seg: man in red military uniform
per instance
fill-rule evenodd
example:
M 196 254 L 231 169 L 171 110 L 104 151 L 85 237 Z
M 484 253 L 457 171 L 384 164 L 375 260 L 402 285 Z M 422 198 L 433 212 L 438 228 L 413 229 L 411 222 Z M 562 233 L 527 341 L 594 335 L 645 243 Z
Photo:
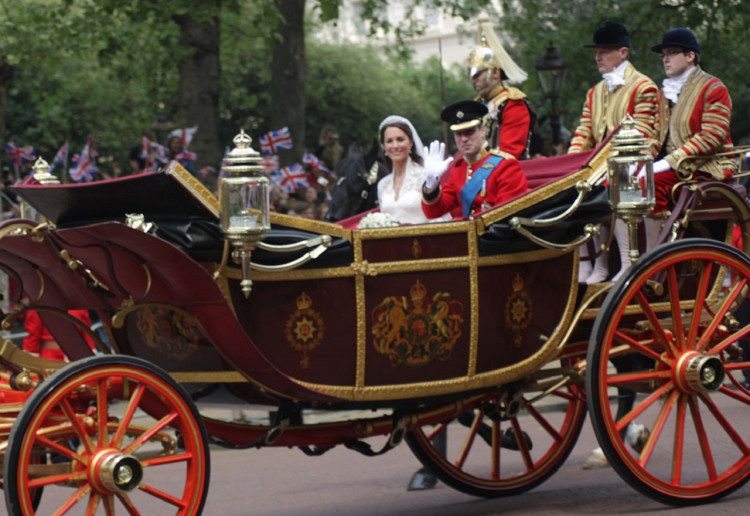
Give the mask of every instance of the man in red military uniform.
M 657 136 L 663 144 L 660 158 L 654 163 L 656 203 L 655 211 L 664 211 L 671 201 L 672 187 L 679 181 L 688 177 L 708 179 L 725 180 L 732 176 L 736 170 L 736 164 L 732 156 L 716 156 L 715 154 L 732 149 L 730 126 L 732 103 L 728 90 L 721 80 L 705 72 L 700 66 L 700 47 L 693 33 L 685 28 L 675 28 L 666 32 L 661 43 L 653 46 L 652 50 L 661 56 L 667 77 L 664 81 L 659 97 L 659 112 L 657 120 Z
M 612 21 L 605 21 L 595 29 L 593 43 L 585 46 L 594 49 L 596 66 L 603 79 L 587 92 L 580 123 L 572 139 L 568 153 L 582 152 L 596 147 L 610 134 L 626 115 L 630 114 L 635 122 L 635 126 L 650 143 L 652 154 L 656 154 L 658 144 L 655 131 L 657 107 L 657 86 L 650 78 L 639 72 L 628 60 L 631 42 L 629 33 L 624 25 Z M 582 259 L 579 271 L 579 282 L 596 283 L 606 281 L 609 276 L 609 252 L 602 252 L 597 258 L 593 268 L 589 259 Z M 619 249 L 621 269 L 611 280 L 616 281 L 630 266 L 628 229 L 625 223 L 618 219 L 614 226 L 614 233 Z M 600 235 L 595 241 L 597 248 L 607 241 L 609 228 L 603 227 Z
M 522 194 L 527 190 L 527 182 L 517 158 L 508 157 L 494 150 L 490 150 L 482 120 L 487 113 L 487 106 L 475 101 L 460 101 L 445 108 L 441 114 L 441 118 L 450 125 L 456 145 L 460 152 L 455 160 L 443 159 L 444 144 L 436 141 L 432 142 L 425 159 L 426 180 L 423 189 L 422 210 L 428 218 L 437 218 L 460 207 L 460 212 L 463 217 L 470 216 Z M 447 171 L 448 176 L 441 184 L 441 177 Z
M 484 121 L 486 134 L 491 148 L 498 151 L 502 156 L 524 159 L 527 155 L 534 115 L 528 103 L 526 95 L 519 89 L 508 85 L 523 82 L 528 76 L 506 52 L 495 33 L 487 15 L 483 14 L 479 20 L 479 45 L 473 49 L 468 58 L 469 75 L 477 94 L 476 101 L 486 104 L 489 112 Z
M 54 338 L 49 331 L 43 324 L 38 312 L 34 310 L 30 310 L 25 314 L 24 325 L 28 335 L 23 339 L 22 348 L 26 351 L 47 359 L 66 361 L 67 358 Z M 90 314 L 87 310 L 74 309 L 67 312 L 80 320 L 89 327 L 91 326 Z M 94 342 L 91 337 L 79 329 L 90 348 L 94 349 Z

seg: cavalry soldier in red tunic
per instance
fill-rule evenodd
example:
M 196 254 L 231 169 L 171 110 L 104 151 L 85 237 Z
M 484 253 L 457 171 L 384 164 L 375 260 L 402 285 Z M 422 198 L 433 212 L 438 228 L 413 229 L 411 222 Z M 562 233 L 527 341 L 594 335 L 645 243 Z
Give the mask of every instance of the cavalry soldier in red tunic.
M 506 157 L 526 159 L 533 120 L 535 116 L 529 105 L 525 94 L 520 89 L 507 85 L 523 82 L 528 76 L 506 52 L 495 33 L 485 13 L 479 18 L 479 45 L 473 49 L 468 58 L 469 74 L 477 94 L 476 101 L 486 104 L 489 113 L 485 118 L 485 129 L 491 148 L 496 150 Z
M 736 172 L 736 164 L 732 156 L 715 156 L 719 152 L 731 150 L 730 126 L 732 103 L 728 90 L 721 80 L 705 72 L 700 65 L 700 47 L 693 33 L 685 28 L 674 28 L 666 32 L 661 43 L 653 46 L 652 50 L 661 56 L 667 77 L 664 81 L 659 97 L 659 113 L 657 121 L 658 138 L 663 144 L 661 158 L 654 163 L 656 203 L 655 211 L 664 211 L 671 200 L 672 186 L 685 177 L 726 180 Z M 647 228 L 647 237 L 652 243 L 656 236 L 653 222 Z
M 461 153 L 455 160 L 443 159 L 444 144 L 436 141 L 431 144 L 425 160 L 426 180 L 423 189 L 422 209 L 428 218 L 436 218 L 460 208 L 460 215 L 467 217 L 515 197 L 525 192 L 527 188 L 527 182 L 518 160 L 495 150 L 490 150 L 482 120 L 487 113 L 487 107 L 477 101 L 460 101 L 445 108 L 440 117 L 447 123 L 453 132 L 456 145 Z M 448 178 L 440 184 L 441 176 L 447 171 Z
M 657 145 L 655 127 L 657 108 L 657 87 L 653 80 L 636 70 L 628 59 L 631 42 L 627 27 L 612 21 L 604 21 L 595 31 L 592 44 L 584 45 L 594 49 L 597 68 L 603 79 L 587 92 L 580 123 L 572 139 L 568 153 L 576 153 L 595 148 L 611 133 L 628 113 L 635 120 L 635 126 L 651 143 L 652 153 L 656 155 Z M 582 260 L 578 280 L 586 283 L 598 283 L 606 280 L 609 275 L 609 252 L 603 252 L 597 259 L 593 269 L 589 260 Z M 630 267 L 628 231 L 624 222 L 616 220 L 614 231 L 620 252 L 621 270 L 613 277 L 614 282 Z M 602 228 L 602 233 L 596 240 L 599 245 L 607 239 L 608 228 Z

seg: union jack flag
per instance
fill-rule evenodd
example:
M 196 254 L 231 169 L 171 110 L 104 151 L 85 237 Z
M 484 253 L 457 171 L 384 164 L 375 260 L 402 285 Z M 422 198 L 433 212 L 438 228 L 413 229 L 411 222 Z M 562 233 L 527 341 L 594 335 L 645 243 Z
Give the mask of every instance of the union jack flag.
M 93 180 L 93 176 L 99 173 L 96 163 L 96 158 L 98 153 L 94 146 L 94 140 L 92 135 L 89 135 L 87 142 L 82 152 L 75 155 L 72 160 L 72 165 L 69 171 L 70 175 L 74 182 L 88 182 Z
M 53 162 L 49 170 L 50 174 L 58 165 L 62 165 L 65 169 L 67 166 L 68 158 L 69 146 L 68 142 L 65 142 L 58 151 L 53 160 Z
M 5 144 L 6 151 L 11 162 L 17 171 L 25 162 L 33 162 L 36 158 L 36 154 L 32 147 L 17 147 L 11 140 Z
M 286 167 L 281 168 L 271 175 L 271 180 L 282 189 L 289 192 L 293 192 L 296 188 L 309 186 L 307 175 L 302 166 L 298 164 L 294 164 Z
M 173 130 L 169 135 L 169 137 L 175 136 L 179 137 L 184 148 L 188 147 L 194 135 L 198 131 L 198 126 L 194 126 L 194 127 L 178 129 Z
M 179 162 L 184 165 L 187 161 L 194 161 L 196 158 L 196 154 L 192 152 L 185 150 L 182 151 L 175 156 L 175 160 Z
M 261 158 L 259 165 L 265 167 L 267 173 L 272 173 L 279 168 L 279 159 L 278 155 L 270 154 L 264 154 Z
M 288 127 L 283 127 L 282 129 L 275 131 L 271 131 L 258 138 L 261 145 L 261 154 L 275 154 L 282 149 L 292 149 L 293 145 L 291 136 Z
M 311 153 L 306 153 L 303 157 L 303 163 L 309 166 L 327 174 L 331 176 L 332 172 L 329 169 L 325 168 L 322 163 L 317 156 Z

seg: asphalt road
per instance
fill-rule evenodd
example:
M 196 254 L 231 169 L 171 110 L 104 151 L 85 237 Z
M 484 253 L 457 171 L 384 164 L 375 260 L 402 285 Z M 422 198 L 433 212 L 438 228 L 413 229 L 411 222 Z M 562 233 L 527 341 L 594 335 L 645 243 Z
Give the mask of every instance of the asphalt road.
M 575 449 L 557 473 L 540 486 L 521 495 L 496 499 L 482 499 L 463 494 L 440 483 L 430 491 L 409 492 L 405 489 L 412 473 L 419 468 L 419 464 L 405 444 L 380 457 L 368 458 L 343 448 L 337 448 L 320 457 L 307 457 L 297 450 L 269 449 L 240 451 L 212 450 L 212 477 L 205 515 L 244 516 L 248 515 L 281 516 L 303 513 L 307 516 L 432 515 L 440 516 L 525 515 L 642 515 L 646 514 L 703 516 L 707 514 L 746 515 L 750 504 L 750 484 L 710 506 L 682 508 L 669 507 L 645 497 L 628 486 L 611 468 L 584 470 L 582 464 L 596 443 L 591 426 L 587 421 Z
M 746 485 L 723 499 L 708 506 L 677 508 L 663 505 L 644 496 L 633 489 L 610 468 L 585 470 L 581 466 L 591 450 L 597 445 L 591 425 L 587 420 L 579 439 L 570 456 L 556 473 L 541 485 L 520 495 L 493 499 L 484 499 L 466 495 L 440 483 L 431 491 L 407 492 L 406 487 L 411 475 L 420 465 L 405 443 L 380 457 L 366 457 L 343 447 L 338 447 L 319 457 L 308 457 L 297 449 L 275 448 L 230 450 L 211 445 L 211 480 L 204 514 L 227 516 L 286 516 L 299 513 L 307 516 L 434 515 L 438 516 L 524 515 L 642 515 L 646 514 L 702 516 L 706 514 L 747 515 L 750 502 L 750 485 Z M 71 489 L 49 489 L 42 495 L 42 505 L 53 509 L 39 512 L 46 515 L 59 508 L 64 500 L 60 492 L 70 497 Z M 151 516 L 174 513 L 150 499 L 148 503 L 136 505 L 141 514 Z M 750 426 L 750 411 L 747 411 L 747 424 L 739 427 L 746 436 Z M 220 407 L 227 417 L 231 416 L 230 410 Z M 724 448 L 718 448 L 716 459 L 721 460 L 719 455 Z M 96 514 L 105 514 L 101 506 Z M 121 506 L 115 514 L 124 514 Z M 382 438 L 372 445 L 382 444 Z M 3 505 L 0 514 L 6 514 Z

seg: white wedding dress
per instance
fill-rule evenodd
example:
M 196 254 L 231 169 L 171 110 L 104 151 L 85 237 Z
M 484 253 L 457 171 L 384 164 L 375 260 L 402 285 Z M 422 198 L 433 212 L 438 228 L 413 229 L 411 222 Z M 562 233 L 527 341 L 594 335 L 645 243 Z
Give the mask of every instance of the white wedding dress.
M 390 215 L 400 223 L 418 224 L 433 221 L 447 220 L 445 216 L 437 219 L 427 219 L 422 210 L 422 186 L 425 180 L 425 171 L 422 166 L 409 159 L 407 163 L 404 180 L 397 200 L 394 185 L 394 174 L 390 173 L 378 182 L 378 195 L 380 211 Z

